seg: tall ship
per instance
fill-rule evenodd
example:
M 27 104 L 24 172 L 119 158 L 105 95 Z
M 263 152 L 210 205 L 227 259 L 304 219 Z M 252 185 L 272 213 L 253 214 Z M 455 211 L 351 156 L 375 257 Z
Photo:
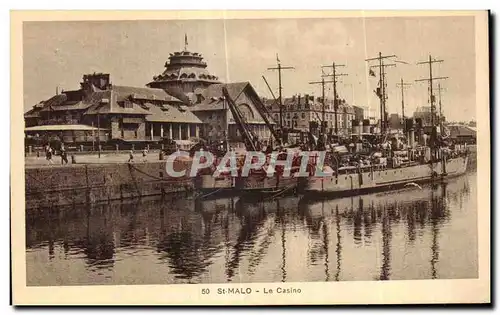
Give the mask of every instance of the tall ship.
M 431 121 L 430 126 L 423 126 L 421 119 L 404 119 L 404 96 L 403 92 L 404 84 L 401 78 L 402 108 L 403 118 L 402 133 L 390 134 L 388 130 L 386 106 L 387 94 L 386 95 L 387 83 L 385 77 L 385 69 L 388 65 L 384 64 L 383 59 L 391 56 L 383 56 L 380 52 L 379 57 L 367 60 L 377 60 L 380 71 L 379 85 L 375 92 L 380 100 L 380 134 L 369 134 L 359 126 L 353 126 L 352 138 L 348 140 L 350 150 L 345 146 L 338 146 L 333 149 L 323 169 L 323 176 L 313 176 L 298 179 L 298 192 L 307 198 L 324 197 L 337 197 L 409 186 L 417 186 L 421 182 L 438 181 L 463 174 L 467 171 L 468 159 L 468 152 L 466 147 L 455 145 L 448 141 L 445 128 L 442 123 L 441 100 L 439 114 L 436 114 L 435 97 L 433 90 L 433 81 L 447 77 L 432 77 L 432 64 L 443 60 L 428 59 L 420 64 L 428 64 L 430 77 L 416 81 L 427 81 L 429 85 L 429 96 L 431 113 Z
M 237 157 L 236 169 L 226 168 L 227 172 L 214 174 L 217 167 L 223 160 L 219 158 L 209 167 L 199 171 L 194 180 L 196 190 L 200 191 L 203 197 L 211 196 L 215 197 L 229 193 L 241 196 L 245 194 L 256 195 L 266 195 L 271 192 L 271 197 L 293 194 L 297 194 L 305 198 L 332 198 L 411 186 L 418 187 L 421 182 L 442 181 L 465 173 L 468 165 L 468 152 L 466 147 L 451 143 L 447 137 L 442 121 L 441 108 L 436 114 L 433 81 L 444 78 L 432 77 L 432 64 L 437 61 L 429 56 L 429 60 L 421 63 L 429 63 L 430 77 L 419 81 L 428 81 L 431 112 L 431 125 L 424 126 L 421 119 L 405 118 L 404 113 L 404 97 L 402 91 L 402 102 L 403 116 L 402 129 L 395 133 L 389 132 L 386 109 L 387 93 L 387 82 L 385 78 L 385 66 L 383 59 L 390 56 L 380 55 L 373 60 L 379 60 L 380 76 L 379 85 L 375 92 L 380 100 L 380 132 L 369 132 L 364 122 L 354 123 L 350 137 L 343 137 L 321 134 L 315 138 L 310 134 L 308 140 L 300 145 L 287 146 L 282 125 L 276 131 L 271 124 L 265 120 L 274 138 L 264 147 L 261 141 L 246 125 L 245 119 L 226 90 L 223 90 L 224 98 L 237 124 L 238 130 L 245 143 L 245 151 L 233 152 Z M 266 154 L 267 161 L 260 170 L 251 170 L 249 174 L 241 174 L 247 151 L 259 151 Z M 322 151 L 327 153 L 323 163 L 319 164 L 317 159 L 309 157 L 307 168 L 309 176 L 305 177 L 294 176 L 300 169 L 302 151 Z M 293 161 L 288 170 L 278 166 L 271 177 L 266 171 L 272 152 L 278 152 L 278 159 L 287 159 L 288 154 L 294 154 Z M 210 150 L 225 153 L 231 150 L 222 143 L 221 148 Z M 260 109 L 264 118 L 268 116 L 264 109 Z M 290 176 L 282 176 L 287 170 Z M 319 167 L 322 174 L 316 173 Z
M 467 171 L 468 157 L 467 151 L 463 149 L 452 150 L 448 148 L 433 148 L 425 146 L 411 146 L 407 149 L 395 151 L 382 150 L 355 156 L 353 161 L 353 155 L 348 155 L 344 158 L 341 154 L 335 153 L 331 159 L 327 159 L 323 172 L 323 176 L 314 176 L 298 178 L 298 192 L 307 198 L 324 197 L 338 197 L 365 193 L 387 189 L 393 189 L 408 186 L 417 186 L 420 182 L 439 181 L 463 174 Z

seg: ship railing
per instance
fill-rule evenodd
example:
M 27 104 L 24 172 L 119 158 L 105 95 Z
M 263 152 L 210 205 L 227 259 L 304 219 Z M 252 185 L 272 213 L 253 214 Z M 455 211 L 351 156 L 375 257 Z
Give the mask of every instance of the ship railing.
M 344 175 L 353 174 L 361 172 L 375 171 L 379 171 L 387 169 L 387 167 L 381 164 L 365 164 L 367 165 L 357 166 L 349 166 L 341 167 L 338 169 L 338 173 Z

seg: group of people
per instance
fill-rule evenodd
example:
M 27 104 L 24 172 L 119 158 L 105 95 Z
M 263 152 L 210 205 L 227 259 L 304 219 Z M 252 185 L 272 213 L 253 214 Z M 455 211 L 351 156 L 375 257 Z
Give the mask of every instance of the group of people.
M 54 164 L 53 160 L 53 156 L 56 155 L 56 149 L 49 144 L 45 144 L 45 152 L 46 160 L 47 160 L 49 164 Z M 61 164 L 68 164 L 67 152 L 64 143 L 61 143 L 61 144 L 58 151 L 61 158 Z
M 146 148 L 145 147 L 142 151 L 142 154 L 143 162 L 146 162 L 147 160 L 147 156 L 149 152 L 150 151 Z M 129 151 L 129 156 L 128 163 L 133 163 L 134 161 L 134 151 L 132 150 Z

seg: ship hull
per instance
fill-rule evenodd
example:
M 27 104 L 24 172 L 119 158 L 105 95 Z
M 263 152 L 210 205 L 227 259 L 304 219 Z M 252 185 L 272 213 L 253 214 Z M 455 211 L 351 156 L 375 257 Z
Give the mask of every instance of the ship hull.
M 435 181 L 442 181 L 446 179 L 464 174 L 467 168 L 468 157 L 458 157 L 446 161 L 444 168 L 442 162 L 430 164 L 422 164 L 408 167 L 379 170 L 371 170 L 364 172 L 355 172 L 351 174 L 340 174 L 337 176 L 313 177 L 299 179 L 298 190 L 304 199 L 313 199 L 324 198 L 329 199 L 395 189 L 407 186 L 409 184 L 413 183 L 417 184 Z
M 199 175 L 194 178 L 193 179 L 195 191 L 200 195 L 197 197 L 208 198 L 213 198 L 228 197 L 237 195 L 235 187 L 236 187 L 237 179 L 229 175 L 225 176 L 214 177 L 213 175 Z
M 218 198 L 234 196 L 249 196 L 275 194 L 281 193 L 287 191 L 294 191 L 297 185 L 297 179 L 293 177 L 264 176 L 258 175 L 243 177 L 235 177 L 227 176 L 215 177 L 212 175 L 200 175 L 193 179 L 194 181 L 194 188 L 200 194 L 199 197 L 208 198 Z

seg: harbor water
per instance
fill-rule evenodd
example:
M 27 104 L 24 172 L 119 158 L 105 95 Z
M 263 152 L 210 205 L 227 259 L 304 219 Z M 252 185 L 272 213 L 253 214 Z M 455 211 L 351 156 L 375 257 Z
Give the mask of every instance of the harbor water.
M 464 175 L 450 180 L 445 184 L 410 186 L 405 189 L 327 201 L 303 201 L 296 197 L 288 197 L 276 200 L 253 201 L 234 198 L 201 201 L 189 198 L 163 198 L 139 199 L 99 204 L 37 209 L 28 213 L 26 219 L 26 237 L 27 285 L 32 286 L 121 284 L 225 283 L 378 280 L 445 279 L 478 278 L 477 210 L 477 190 L 476 173 L 472 171 Z

